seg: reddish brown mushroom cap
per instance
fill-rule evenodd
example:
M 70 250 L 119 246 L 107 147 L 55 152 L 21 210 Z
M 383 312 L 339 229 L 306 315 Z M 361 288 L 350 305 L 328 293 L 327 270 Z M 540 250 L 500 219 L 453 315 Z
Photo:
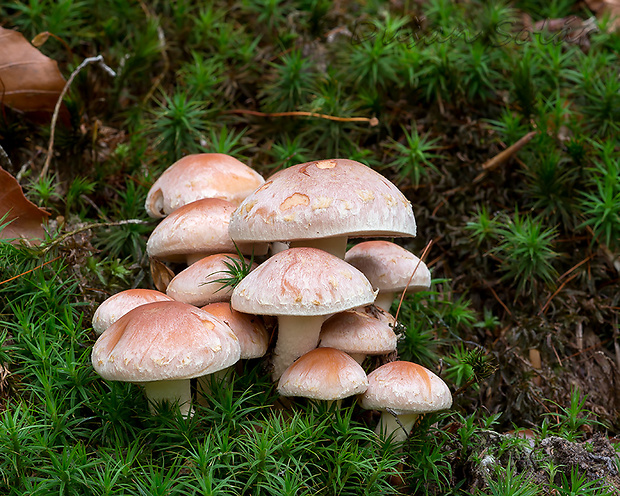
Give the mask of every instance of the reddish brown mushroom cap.
M 238 340 L 230 328 L 207 312 L 183 303 L 175 302 L 157 302 L 140 306 L 130 311 L 109 328 L 99 338 L 92 349 L 92 363 L 96 371 L 105 379 L 139 383 L 172 379 L 187 379 L 212 373 L 232 365 L 238 361 L 240 356 L 240 348 Z
M 218 302 L 203 306 L 202 309 L 210 313 L 220 320 L 228 325 L 233 331 L 239 340 L 241 351 L 241 359 L 259 358 L 266 354 L 269 343 L 269 336 L 260 318 L 254 315 L 245 314 L 232 309 L 229 302 Z
M 284 396 L 299 396 L 313 399 L 333 401 L 364 392 L 369 384 L 366 374 L 359 364 L 344 352 L 331 348 L 317 348 L 305 354 L 292 364 L 281 376 L 278 386 L 278 392 Z
M 208 198 L 192 202 L 182 206 L 177 209 L 159 223 L 150 236 L 147 243 L 147 252 L 150 257 L 154 257 L 160 260 L 172 262 L 186 262 L 191 263 L 212 254 L 234 252 L 236 251 L 235 245 L 229 235 L 228 230 L 231 215 L 236 206 L 227 201 L 213 198 Z M 238 243 L 237 246 L 241 252 L 250 255 L 253 251 L 257 255 L 267 253 L 268 244 Z
M 132 289 L 123 291 L 112 296 L 99 305 L 93 316 L 92 323 L 93 328 L 97 334 L 103 333 L 106 329 L 131 310 L 141 305 L 161 301 L 174 301 L 171 297 L 158 291 L 147 289 Z
M 349 159 L 331 159 L 300 164 L 278 172 L 272 176 L 259 188 L 246 198 L 232 216 L 229 229 L 232 239 L 240 241 L 290 241 L 349 236 L 416 236 L 416 226 L 411 204 L 391 182 L 367 166 Z
M 220 198 L 237 205 L 249 194 L 265 182 L 262 176 L 249 167 L 233 157 L 224 154 L 214 153 L 188 155 L 176 162 L 165 171 L 157 180 L 150 189 L 146 199 L 145 206 L 147 213 L 152 217 L 164 217 L 183 205 L 204 198 Z
M 203 306 L 210 303 L 225 301 L 231 301 L 232 287 L 225 287 L 223 283 L 216 281 L 227 277 L 227 264 L 240 260 L 239 256 L 231 253 L 225 254 L 220 253 L 203 258 L 188 267 L 175 276 L 170 282 L 166 290 L 167 295 L 178 301 L 196 306 Z M 248 260 L 244 259 L 246 264 L 251 264 Z

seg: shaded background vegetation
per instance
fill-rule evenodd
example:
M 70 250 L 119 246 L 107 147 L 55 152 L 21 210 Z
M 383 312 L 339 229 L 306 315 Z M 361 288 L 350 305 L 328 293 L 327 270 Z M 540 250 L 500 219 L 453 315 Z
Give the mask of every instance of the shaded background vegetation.
M 544 419 L 565 433 L 618 428 L 618 348 L 620 224 L 620 174 L 618 138 L 620 123 L 619 35 L 610 32 L 608 18 L 567 31 L 550 31 L 536 22 L 573 15 L 585 20 L 593 14 L 584 1 L 456 2 L 447 1 L 334 3 L 324 0 L 210 2 L 32 1 L 0 6 L 2 26 L 20 30 L 28 39 L 45 30 L 54 34 L 42 48 L 68 75 L 85 57 L 101 54 L 118 75 L 114 78 L 94 65 L 79 73 L 65 101 L 69 117 L 59 126 L 50 175 L 39 177 L 50 132 L 46 118 L 35 120 L 4 107 L 0 116 L 0 140 L 30 198 L 54 213 L 50 230 L 69 231 L 85 222 L 146 218 L 142 203 L 153 179 L 185 153 L 228 152 L 267 176 L 275 170 L 309 160 L 344 156 L 370 165 L 396 183 L 412 202 L 418 225 L 418 238 L 400 241 L 418 255 L 433 240 L 427 260 L 435 280 L 432 291 L 407 298 L 399 313 L 403 331 L 399 354 L 441 373 L 454 389 L 468 385 L 455 401 L 461 435 L 468 419 L 491 418 L 500 431 L 516 426 L 541 429 Z M 188 469 L 178 451 L 167 452 L 167 441 L 197 457 L 210 451 L 204 443 L 196 446 L 168 424 L 148 418 L 132 386 L 102 384 L 89 370 L 89 318 L 97 302 L 122 289 L 151 284 L 144 242 L 154 225 L 133 224 L 85 233 L 52 252 L 62 260 L 1 289 L 4 346 L 0 360 L 13 375 L 2 387 L 5 422 L 31 426 L 43 421 L 52 431 L 29 448 L 18 438 L 10 438 L 16 457 L 3 465 L 4 483 L 39 470 L 38 464 L 21 466 L 20 449 L 39 449 L 54 471 L 90 459 L 103 478 L 107 472 L 92 457 L 93 448 L 114 461 L 120 481 L 130 480 L 123 467 L 142 467 L 138 480 L 145 488 L 159 477 L 162 488 Z M 267 422 L 264 432 L 285 428 L 254 410 L 272 399 L 270 386 L 244 379 L 239 387 L 251 407 L 253 422 Z M 38 252 L 18 252 L 5 245 L 0 280 L 37 265 Z M 354 466 L 359 481 L 367 470 L 384 471 L 371 491 L 384 492 L 399 456 L 385 455 L 386 469 L 373 453 L 371 467 Z M 248 465 L 235 476 L 215 477 L 232 491 L 261 486 L 250 475 L 257 469 Z M 517 153 L 484 173 L 481 165 L 534 130 L 533 138 Z M 445 471 L 431 477 L 431 467 L 410 463 L 409 483 L 434 477 L 449 486 L 450 470 L 436 461 Z M 378 124 L 303 116 L 269 116 L 263 114 L 302 111 L 341 117 L 376 117 Z M 39 314 L 48 315 L 45 326 L 57 342 L 50 344 L 28 333 Z M 59 373 L 35 369 L 33 364 L 75 363 L 62 371 L 63 387 L 45 381 Z M 305 487 L 295 471 L 293 480 L 260 479 L 265 487 Z M 320 445 L 319 437 L 310 442 L 312 460 L 341 456 Z M 190 470 L 218 471 L 233 461 L 219 457 L 217 463 L 192 462 Z M 361 461 L 360 440 L 352 431 L 342 438 Z M 595 413 L 603 424 L 573 422 L 585 408 Z M 322 473 L 309 487 L 332 487 L 334 474 Z M 137 439 L 150 445 L 149 460 L 131 450 Z M 310 435 L 305 424 L 287 425 L 292 437 Z M 192 435 L 205 435 L 209 420 L 189 427 Z M 153 460 L 161 457 L 170 472 L 153 472 Z M 224 417 L 237 434 L 241 419 Z M 266 439 L 243 440 L 257 450 Z M 418 439 L 415 450 L 437 448 Z M 111 447 L 120 435 L 119 454 Z M 70 437 L 70 449 L 57 450 Z M 134 431 L 147 423 L 145 435 Z M 94 401 L 92 388 L 103 394 Z M 419 460 L 433 460 L 431 451 Z M 351 492 L 362 492 L 361 482 Z

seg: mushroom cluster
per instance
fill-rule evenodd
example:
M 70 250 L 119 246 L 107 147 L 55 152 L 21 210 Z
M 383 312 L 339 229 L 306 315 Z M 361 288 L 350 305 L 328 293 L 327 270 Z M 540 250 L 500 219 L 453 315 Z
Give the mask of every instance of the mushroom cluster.
M 365 165 L 346 159 L 312 161 L 282 170 L 264 181 L 257 173 L 234 158 L 217 153 L 186 156 L 166 170 L 149 191 L 145 206 L 149 215 L 163 219 L 146 243 L 150 258 L 173 264 L 185 264 L 163 291 L 133 296 L 115 295 L 100 306 L 93 324 L 101 334 L 92 352 L 93 366 L 104 378 L 142 383 L 151 401 L 177 400 L 186 416 L 192 411 L 187 379 L 200 378 L 231 366 L 239 359 L 265 356 L 270 342 L 276 342 L 270 354 L 270 371 L 281 395 L 332 401 L 359 394 L 362 407 L 406 415 L 410 423 L 382 420 L 377 429 L 378 434 L 401 439 L 403 434 L 394 434 L 397 425 L 410 429 L 412 416 L 451 406 L 450 391 L 439 377 L 419 365 L 392 361 L 396 351 L 395 319 L 388 312 L 396 294 L 430 288 L 430 273 L 424 262 L 396 244 L 383 240 L 365 241 L 346 251 L 349 238 L 415 237 L 416 224 L 411 203 L 391 182 Z M 382 366 L 367 375 L 362 366 L 367 355 L 390 355 Z M 277 317 L 277 339 L 270 339 L 260 316 Z M 235 266 L 248 268 L 237 285 L 222 275 L 236 279 Z M 112 317 L 99 318 L 117 300 Z M 148 329 L 140 330 L 151 316 L 157 317 Z M 175 381 L 173 386 L 162 387 L 163 380 Z M 387 391 L 398 399 L 390 400 Z

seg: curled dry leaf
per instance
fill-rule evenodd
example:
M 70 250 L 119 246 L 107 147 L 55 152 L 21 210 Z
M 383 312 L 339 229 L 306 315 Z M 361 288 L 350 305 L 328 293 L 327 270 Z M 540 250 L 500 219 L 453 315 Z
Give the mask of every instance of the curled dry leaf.
M 174 272 L 169 268 L 162 262 L 154 258 L 150 258 L 150 268 L 153 281 L 154 285 L 156 289 L 164 293 L 165 293 L 168 286 L 170 282 L 175 276 Z
M 0 230 L 0 239 L 6 239 L 21 238 L 33 240 L 43 240 L 45 233 L 42 224 L 49 216 L 49 213 L 41 209 L 31 202 L 25 197 L 21 187 L 15 178 L 4 169 L 0 168 L 0 225 L 10 222 L 7 226 Z
M 21 33 L 0 27 L 0 91 L 0 102 L 17 110 L 26 112 L 41 111 L 53 111 L 66 82 L 58 68 L 57 62 L 44 55 L 26 40 Z

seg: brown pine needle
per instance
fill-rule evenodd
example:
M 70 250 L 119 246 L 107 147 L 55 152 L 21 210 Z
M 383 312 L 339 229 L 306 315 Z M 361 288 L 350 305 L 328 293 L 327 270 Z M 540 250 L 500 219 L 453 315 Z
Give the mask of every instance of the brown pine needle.
M 571 276 L 564 281 L 557 289 L 547 300 L 541 309 L 538 313 L 539 316 L 545 313 L 548 307 L 555 296 L 564 288 L 564 286 L 578 275 L 578 273 L 576 273 Z
M 245 114 L 263 117 L 282 117 L 293 116 L 314 117 L 341 122 L 368 122 L 372 128 L 373 127 L 379 124 L 379 120 L 375 117 L 370 118 L 364 117 L 341 117 L 304 111 L 279 112 L 275 113 L 266 113 L 245 109 L 233 109 L 225 112 L 226 113 Z
M 433 244 L 433 240 L 430 240 L 423 251 L 409 279 L 405 288 L 402 293 L 400 298 L 399 303 L 395 317 L 395 320 L 398 320 L 398 317 L 407 289 L 411 282 L 419 266 L 424 260 L 429 251 L 432 244 Z
M 538 133 L 538 131 L 532 131 L 525 135 L 512 145 L 495 156 L 483 164 L 482 167 L 483 171 L 474 179 L 473 183 L 478 183 L 485 177 L 488 172 L 497 168 L 503 164 L 514 155 Z
M 5 280 L 0 282 L 0 285 L 2 285 L 9 282 L 14 280 L 38 269 L 59 259 L 61 257 L 59 256 L 58 256 L 53 259 L 42 264 L 29 270 Z

